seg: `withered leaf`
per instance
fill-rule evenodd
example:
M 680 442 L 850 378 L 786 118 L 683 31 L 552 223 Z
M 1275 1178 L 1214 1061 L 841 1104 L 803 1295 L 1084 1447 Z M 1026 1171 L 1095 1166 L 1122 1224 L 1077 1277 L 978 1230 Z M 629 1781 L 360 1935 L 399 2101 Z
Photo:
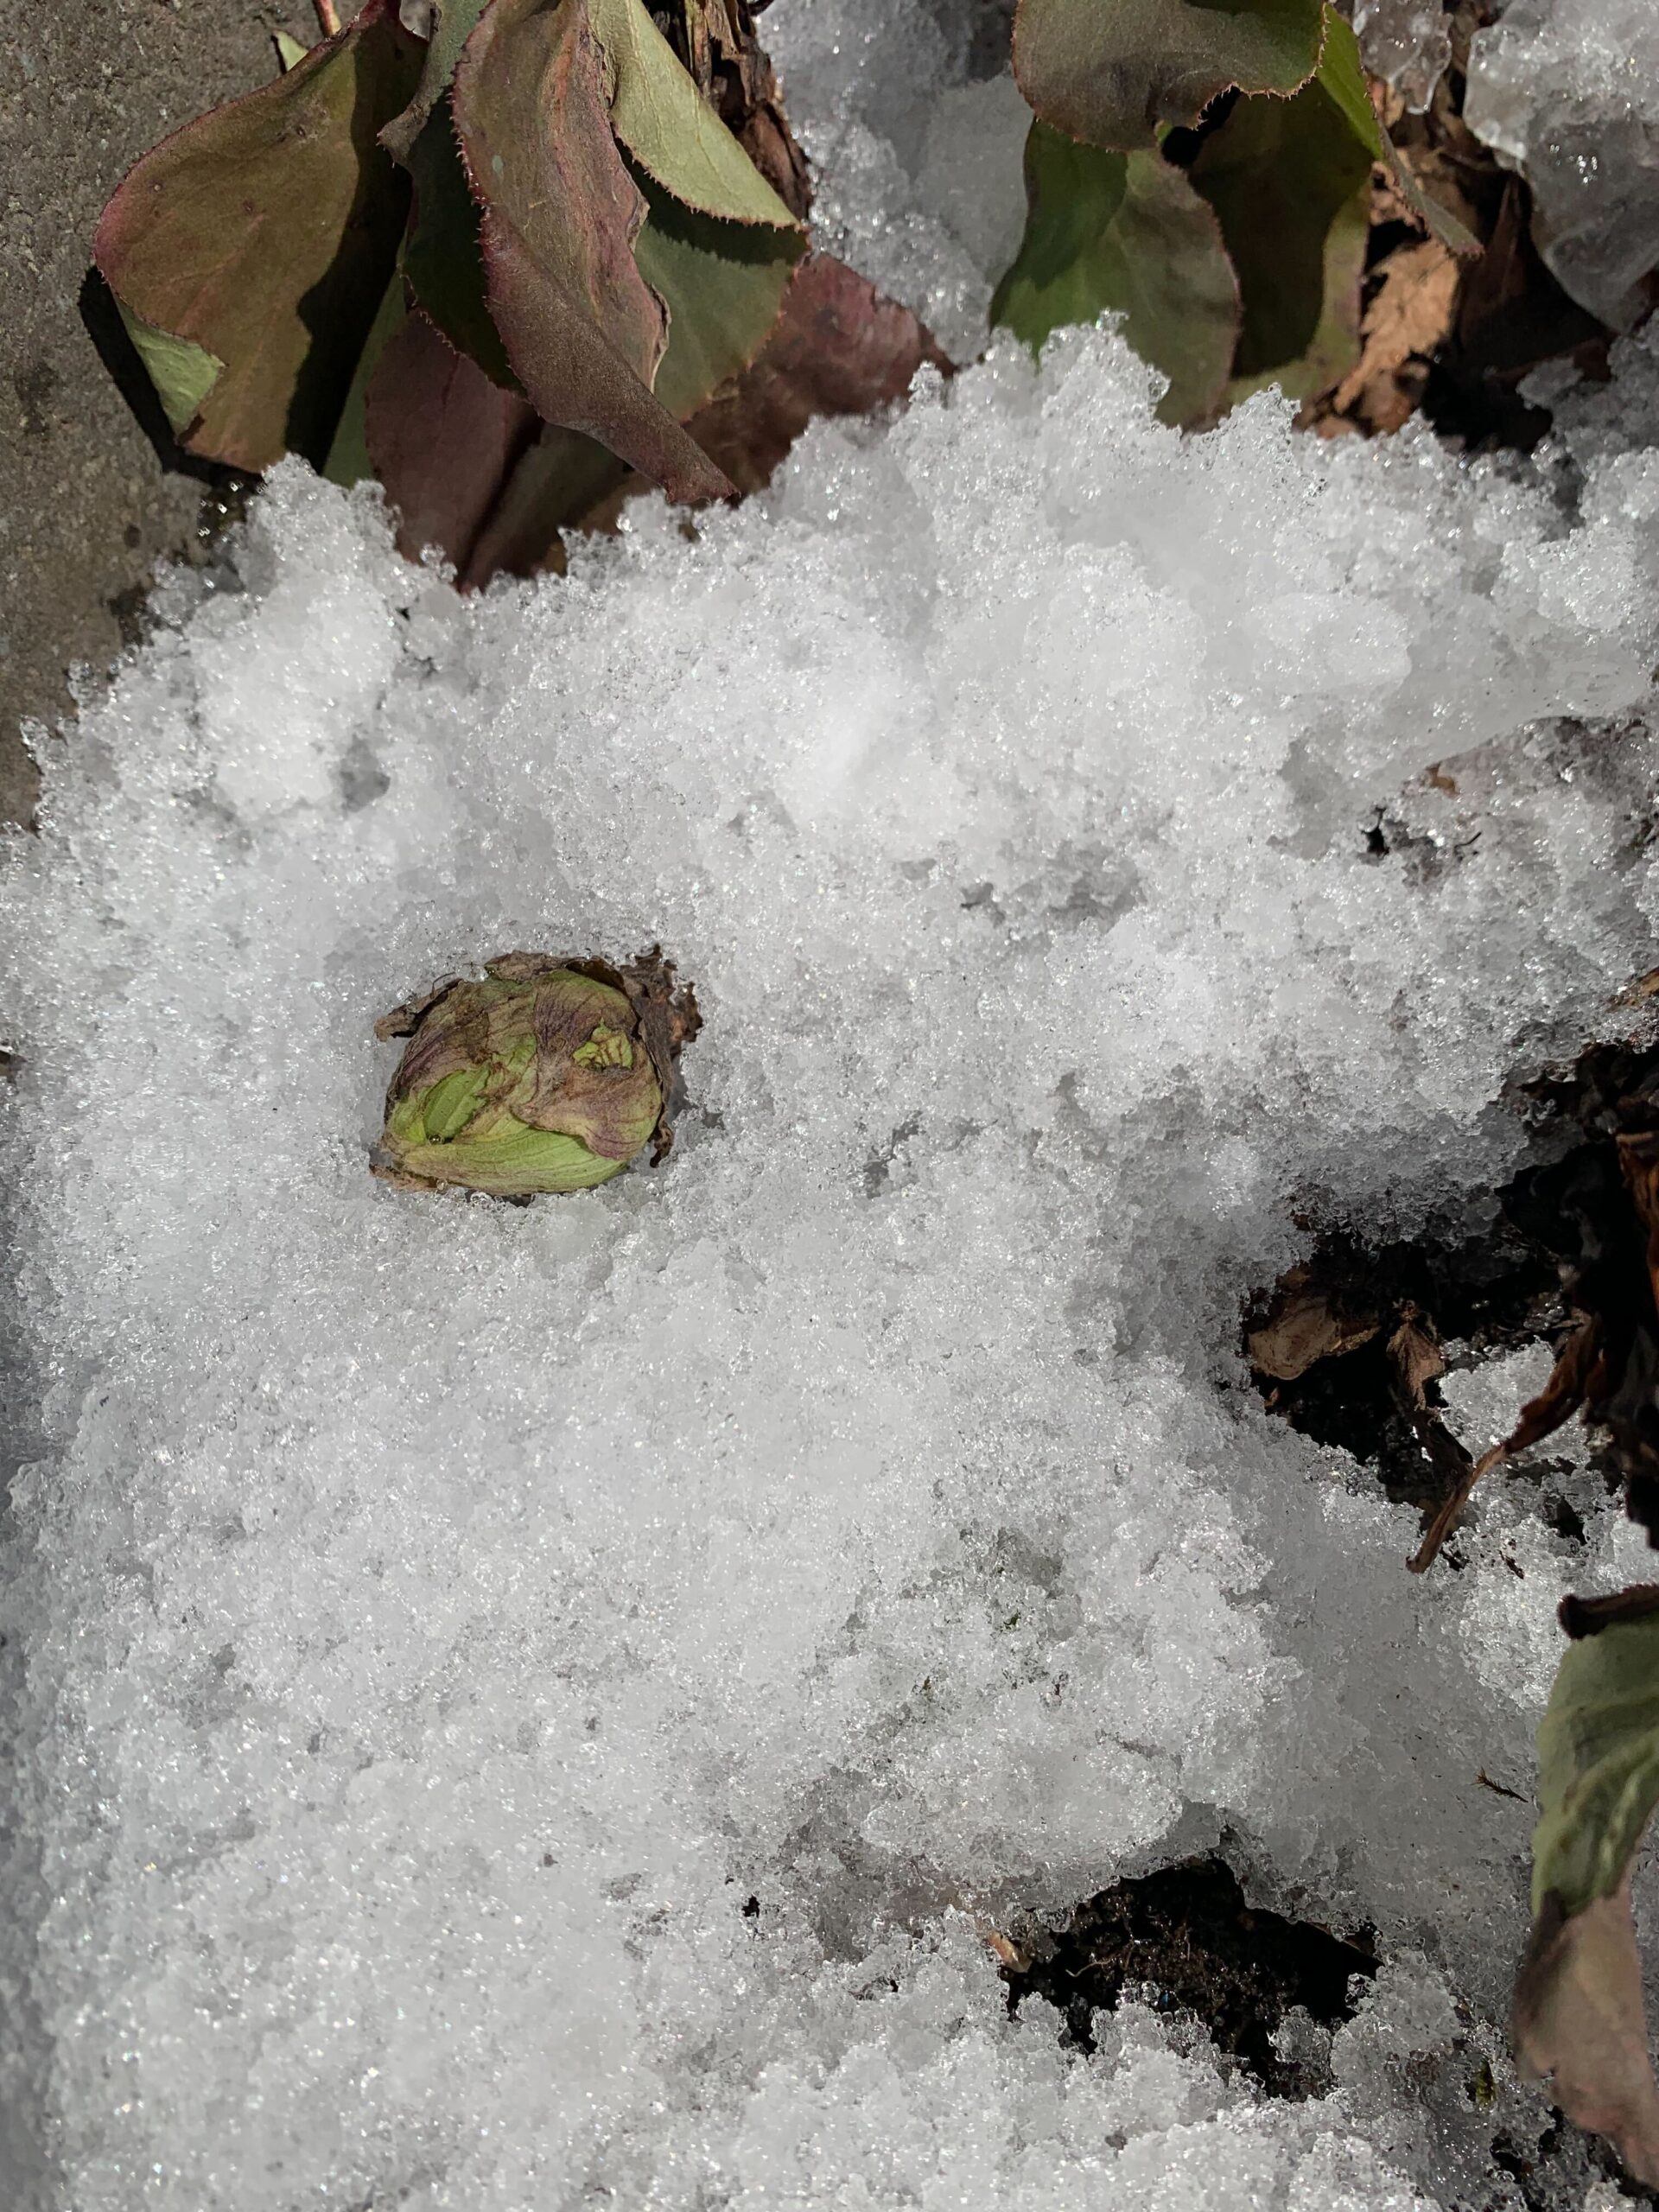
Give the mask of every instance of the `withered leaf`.
M 1372 432 L 1398 429 L 1414 410 L 1421 396 L 1421 375 L 1401 375 L 1414 364 L 1425 365 L 1452 333 L 1463 276 L 1458 262 L 1439 241 L 1431 238 L 1402 245 L 1382 264 L 1377 287 L 1363 314 L 1359 359 L 1332 397 L 1332 413 L 1352 416 Z
M 618 137 L 641 166 L 683 206 L 725 220 L 798 230 L 798 221 L 743 150 L 639 0 L 587 0 L 594 29 L 604 55 L 613 125 Z
M 1557 1616 L 1564 1632 L 1574 1641 L 1600 1633 L 1604 1629 L 1618 1622 L 1645 1619 L 1659 1613 L 1659 1584 L 1635 1584 L 1616 1592 L 1586 1599 L 1570 1594 L 1561 1599 Z
M 810 210 L 811 194 L 806 161 L 788 125 L 775 73 L 758 39 L 751 0 L 699 0 L 696 6 L 657 7 L 658 23 L 702 97 L 715 111 L 791 213 L 804 221 Z
M 1620 1166 L 1638 1217 L 1647 1233 L 1647 1267 L 1656 1301 L 1659 1306 L 1659 1132 L 1638 1131 L 1620 1134 L 1618 1141 Z
M 1464 1479 L 1442 1503 L 1409 1564 L 1412 1573 L 1422 1573 L 1430 1566 L 1460 1516 L 1479 1480 L 1494 1467 L 1554 1432 L 1585 1404 L 1599 1402 L 1615 1379 L 1605 1353 L 1603 1322 L 1599 1315 L 1586 1316 L 1562 1346 L 1544 1390 L 1523 1406 L 1511 1433 L 1471 1465 Z
M 1246 1351 L 1254 1369 L 1280 1382 L 1296 1381 L 1319 1361 L 1356 1350 L 1376 1337 L 1382 1324 L 1379 1314 L 1353 1308 L 1328 1288 L 1314 1281 L 1306 1266 L 1292 1270 L 1283 1281 L 1263 1324 L 1246 1335 Z
M 1408 1410 L 1417 1414 L 1433 1411 L 1427 1396 L 1427 1385 L 1446 1373 L 1446 1358 L 1437 1341 L 1414 1310 L 1408 1312 L 1390 1335 L 1387 1347 L 1397 1392 Z

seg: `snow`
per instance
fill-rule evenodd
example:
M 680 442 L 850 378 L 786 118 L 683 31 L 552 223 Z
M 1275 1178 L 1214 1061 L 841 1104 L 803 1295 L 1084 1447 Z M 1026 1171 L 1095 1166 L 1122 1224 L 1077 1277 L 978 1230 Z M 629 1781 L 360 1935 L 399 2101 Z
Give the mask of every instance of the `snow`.
M 1464 114 L 1477 135 L 1526 177 L 1532 190 L 1539 246 L 1551 270 L 1571 296 L 1615 328 L 1628 328 L 1643 307 L 1640 282 L 1659 262 L 1659 16 L 1648 0 L 1510 0 L 1497 23 L 1477 32 L 1471 43 Z
M 16 1383 L 28 1389 L 4 1579 L 5 1708 L 22 1782 L 0 1870 L 9 2201 L 27 2212 L 298 2212 L 298 2207 L 1128 2207 L 1338 2212 L 1517 2201 L 1491 2151 L 1533 2155 L 1548 2116 L 1503 2057 L 1505 1988 L 1523 1929 L 1531 1730 L 1554 1664 L 1555 1599 L 1627 1575 L 1635 1533 L 1604 1504 L 1572 1545 L 1498 1483 L 1451 1569 L 1408 1577 L 1416 1516 L 1263 1409 L 1238 1357 L 1239 1305 L 1337 1222 L 1388 1236 L 1477 1213 L 1521 1151 L 1505 1078 L 1620 1025 L 1611 995 L 1656 961 L 1647 846 L 1659 459 L 1643 442 L 1658 363 L 1635 341 L 1535 463 L 1460 461 L 1416 427 L 1383 445 L 1303 438 L 1270 394 L 1198 440 L 1157 426 L 1147 373 L 1108 331 L 1056 343 L 1039 373 L 1007 346 L 885 426 L 817 426 L 766 498 L 683 528 L 648 502 L 557 580 L 467 601 L 395 557 L 376 501 L 279 468 L 225 574 L 169 582 L 156 634 L 46 755 L 40 836 L 10 836 L 0 881 Z M 520 1208 L 388 1190 L 365 1167 L 391 1063 L 372 1019 L 429 982 L 512 946 L 626 955 L 658 940 L 696 982 L 705 1016 L 673 1157 L 587 1195 Z M 1328 2096 L 1266 2100 L 1187 2024 L 1126 2004 L 1084 2060 L 1040 2005 L 1010 2021 L 985 1931 L 1056 1916 L 1114 1878 L 1219 1846 L 1259 1900 L 1377 1938 L 1384 1971 L 1332 2043 Z M 887 121 L 916 175 L 964 173 L 936 105 Z M 1569 2144 L 1550 2201 L 1578 2206 L 1596 2172 Z M 956 245 L 913 238 L 920 287 Z

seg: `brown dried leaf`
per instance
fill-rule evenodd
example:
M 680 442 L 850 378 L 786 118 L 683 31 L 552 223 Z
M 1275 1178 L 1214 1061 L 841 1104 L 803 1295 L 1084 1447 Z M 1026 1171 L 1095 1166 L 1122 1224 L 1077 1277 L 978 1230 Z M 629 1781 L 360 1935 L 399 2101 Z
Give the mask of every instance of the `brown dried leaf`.
M 1531 240 L 1525 187 L 1513 176 L 1506 181 L 1495 227 L 1484 255 L 1470 271 L 1460 300 L 1456 334 L 1460 348 L 1491 372 L 1514 381 L 1535 365 L 1605 338 L 1604 327 L 1567 296 L 1542 264 Z
M 1649 2056 L 1639 1960 L 1630 1896 L 1630 1866 L 1616 1890 L 1567 1917 L 1558 1891 L 1548 1891 L 1535 1920 L 1516 1989 L 1512 2027 L 1516 2056 L 1523 2073 L 1533 2078 L 1550 2077 L 1552 2098 L 1573 2122 L 1611 2140 L 1632 2176 L 1649 2186 L 1659 2185 L 1659 2094 Z
M 1659 1305 L 1659 1131 L 1620 1134 L 1618 1141 L 1620 1166 L 1637 1214 L 1648 1236 L 1646 1257 L 1649 1281 Z
M 702 93 L 793 214 L 804 220 L 810 212 L 811 192 L 806 161 L 789 127 L 774 70 L 756 35 L 753 8 L 745 0 L 699 0 L 699 4 L 655 10 L 660 28 Z
M 1376 1335 L 1382 1323 L 1375 1313 L 1357 1312 L 1338 1304 L 1334 1293 L 1312 1281 L 1308 1268 L 1298 1268 L 1285 1277 L 1265 1321 L 1246 1337 L 1246 1351 L 1254 1368 L 1280 1382 L 1295 1381 L 1319 1361 L 1357 1349 Z
M 1576 1641 L 1600 1633 L 1603 1630 L 1623 1622 L 1643 1619 L 1659 1613 L 1659 1584 L 1636 1584 L 1612 1593 L 1586 1599 L 1570 1594 L 1563 1598 L 1558 1609 L 1559 1623 L 1568 1637 Z
M 1414 1415 L 1434 1413 L 1427 1397 L 1427 1386 L 1446 1372 L 1446 1359 L 1438 1343 L 1414 1311 L 1408 1311 L 1389 1338 L 1387 1348 L 1395 1378 L 1395 1389 L 1409 1412 Z
M 1385 431 L 1400 427 L 1417 405 L 1427 360 L 1447 339 L 1454 321 L 1464 272 L 1457 260 L 1437 239 L 1427 238 L 1402 247 L 1382 264 L 1378 285 L 1362 315 L 1360 360 L 1333 393 L 1332 412 L 1354 416 L 1370 430 Z M 1402 378 L 1401 372 L 1414 362 L 1424 365 L 1416 375 Z

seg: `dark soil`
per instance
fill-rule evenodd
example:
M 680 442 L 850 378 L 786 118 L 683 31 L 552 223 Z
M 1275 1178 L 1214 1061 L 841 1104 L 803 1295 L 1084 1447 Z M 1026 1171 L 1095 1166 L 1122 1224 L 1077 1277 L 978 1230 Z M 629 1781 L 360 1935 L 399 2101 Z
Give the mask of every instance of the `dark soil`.
M 1256 1382 L 1270 1408 L 1325 1446 L 1343 1449 L 1374 1471 L 1391 1497 L 1430 1511 L 1448 1494 L 1468 1457 L 1437 1420 L 1438 1385 L 1427 1385 L 1427 1413 L 1412 1407 L 1389 1348 L 1391 1331 L 1408 1314 L 1439 1343 L 1461 1338 L 1484 1355 L 1545 1339 L 1558 1348 L 1580 1316 L 1601 1313 L 1638 1338 L 1653 1313 L 1644 1232 L 1621 1165 L 1618 1133 L 1650 1125 L 1659 1110 L 1659 1046 L 1637 1044 L 1592 1047 L 1575 1063 L 1518 1087 L 1512 1102 L 1527 1122 L 1529 1159 L 1498 1192 L 1491 1222 L 1477 1235 L 1369 1244 L 1350 1230 L 1327 1235 L 1313 1248 L 1305 1274 L 1335 1313 L 1377 1324 L 1370 1341 L 1315 1363 L 1288 1382 L 1258 1372 Z M 1572 1506 L 1550 1489 L 1548 1465 L 1534 1465 L 1543 1514 L 1568 1537 L 1584 1533 Z M 1631 1475 L 1613 1402 L 1613 1432 L 1604 1440 L 1610 1487 Z M 1243 1322 L 1246 1339 L 1274 1313 L 1282 1284 L 1248 1301 Z
M 1352 2016 L 1354 1977 L 1373 1978 L 1378 1964 L 1367 1938 L 1345 1942 L 1320 1927 L 1249 1905 L 1233 1871 L 1217 1857 L 1204 1857 L 1121 1883 L 1080 1906 L 1065 1929 L 1045 1939 L 1041 1955 L 1005 1969 L 1011 2012 L 1030 1996 L 1043 1996 L 1063 2014 L 1067 2042 L 1086 2052 L 1095 2049 L 1094 2016 L 1115 2009 L 1122 1995 L 1147 1995 L 1160 2010 L 1185 2013 L 1205 2024 L 1218 2050 L 1233 2056 L 1272 2094 L 1297 2099 L 1321 2094 L 1330 2086 L 1316 2066 L 1280 2055 L 1273 2037 L 1287 2012 L 1300 2006 L 1327 2027 Z

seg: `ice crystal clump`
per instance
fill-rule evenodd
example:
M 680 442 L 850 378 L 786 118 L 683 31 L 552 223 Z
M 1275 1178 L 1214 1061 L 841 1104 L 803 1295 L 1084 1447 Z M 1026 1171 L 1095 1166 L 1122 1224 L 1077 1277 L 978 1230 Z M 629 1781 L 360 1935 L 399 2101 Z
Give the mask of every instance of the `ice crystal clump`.
M 1410 110 L 1426 110 L 1451 59 L 1450 24 L 1442 0 L 1353 0 L 1351 12 L 1367 68 L 1401 94 Z
M 766 16 L 765 37 L 782 71 L 791 118 L 814 165 L 814 219 L 821 241 L 923 317 L 952 359 L 970 359 L 984 346 L 991 294 L 1018 250 L 1024 226 L 1023 150 L 1032 117 L 1007 67 L 1011 7 L 992 0 L 885 0 L 882 6 L 830 7 L 791 1 Z
M 1471 43 L 1464 114 L 1478 137 L 1525 175 L 1534 196 L 1535 236 L 1552 272 L 1573 299 L 1614 327 L 1628 327 L 1643 307 L 1640 282 L 1659 262 L 1659 13 L 1648 0 L 1512 0 L 1497 23 L 1477 33 Z
M 1421 431 L 1363 448 L 1300 439 L 1272 397 L 1185 442 L 1151 419 L 1147 375 L 1109 334 L 1060 343 L 1040 376 L 1010 346 L 883 432 L 818 428 L 768 499 L 683 531 L 652 507 L 559 581 L 468 603 L 396 559 L 373 501 L 279 469 L 226 588 L 191 600 L 49 756 L 40 839 L 12 838 L 3 892 L 18 1337 L 41 1410 L 15 1491 L 6 1624 L 24 1784 L 6 1879 L 14 2102 L 35 2099 L 77 2212 L 348 2205 L 892 2203 L 1405 2206 L 1483 2171 L 1495 2128 L 1534 2143 L 1544 2108 L 1509 2085 L 1495 2021 L 1521 1929 L 1528 1808 L 1475 1779 L 1526 1792 L 1554 1598 L 1620 1565 L 1617 1517 L 1592 1517 L 1586 1550 L 1529 1522 L 1521 1611 L 1501 1514 L 1461 1574 L 1405 1575 L 1414 1516 L 1262 1410 L 1236 1360 L 1238 1300 L 1301 1249 L 1294 1208 L 1394 1230 L 1483 1198 L 1517 1152 L 1497 1092 L 1518 1052 L 1580 1039 L 1652 950 L 1638 811 L 1654 767 L 1638 707 L 1654 658 L 1655 458 L 1594 417 L 1572 517 L 1541 475 L 1452 462 Z M 385 1005 L 502 945 L 660 942 L 697 977 L 708 1020 L 672 1163 L 529 1210 L 389 1191 L 365 1171 L 391 1058 L 369 1034 Z M 1084 2063 L 1039 2012 L 1011 2024 L 976 1927 L 1223 1838 L 1257 1891 L 1434 1960 L 1396 1973 L 1333 2045 L 1334 2090 L 1307 2105 L 1262 2104 L 1179 2029 L 1131 2007 Z M 1364 832 L 1386 803 L 1396 844 L 1378 860 Z M 1485 2057 L 1497 2103 L 1465 2094 Z

